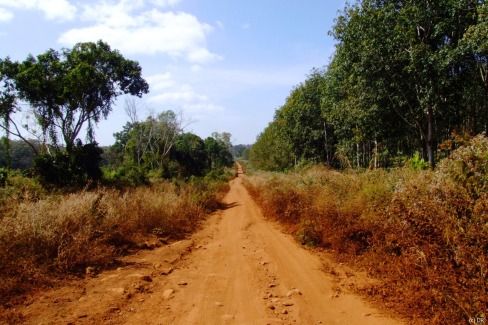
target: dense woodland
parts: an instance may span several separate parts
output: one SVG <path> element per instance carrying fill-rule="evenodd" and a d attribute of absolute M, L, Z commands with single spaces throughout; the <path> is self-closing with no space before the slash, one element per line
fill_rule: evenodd
<path fill-rule="evenodd" d="M 312 70 L 306 80 L 294 88 L 283 106 L 276 111 L 274 119 L 259 136 L 249 155 L 255 166 L 268 170 L 286 170 L 297 164 L 306 162 L 323 163 L 337 167 L 388 167 L 402 165 L 410 159 L 427 162 L 432 169 L 438 160 L 454 149 L 456 138 L 487 132 L 488 126 L 488 10 L 485 2 L 480 0 L 406 1 L 363 0 L 350 4 L 340 13 L 330 34 L 336 39 L 336 50 L 327 67 Z"/>

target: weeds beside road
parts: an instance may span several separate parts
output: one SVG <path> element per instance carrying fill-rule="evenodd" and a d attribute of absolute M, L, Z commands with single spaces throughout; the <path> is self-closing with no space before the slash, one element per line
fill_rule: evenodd
<path fill-rule="evenodd" d="M 334 254 L 338 260 L 368 271 L 370 275 L 382 279 L 381 284 L 357 289 L 381 302 L 387 307 L 394 308 L 413 321 L 438 324 L 466 322 L 470 319 L 486 319 L 488 299 L 488 139 L 483 136 L 477 136 L 467 145 L 457 150 L 448 158 L 441 162 L 436 171 L 414 171 L 407 169 L 338 172 L 321 167 L 313 167 L 297 173 L 282 174 L 256 173 L 247 179 L 246 185 L 262 208 L 264 215 L 288 225 L 295 236 L 303 244 L 323 246 Z"/>
<path fill-rule="evenodd" d="M 113 265 L 121 255 L 125 254 L 131 249 L 145 246 L 144 241 L 150 238 L 180 238 L 198 228 L 200 221 L 206 217 L 208 211 L 215 210 L 219 205 L 220 200 L 228 189 L 228 183 L 223 180 L 197 179 L 189 182 L 175 182 L 163 181 L 149 186 L 122 189 L 100 188 L 67 194 L 55 194 L 49 195 L 42 191 L 29 180 L 23 180 L 31 186 L 14 189 L 3 188 L 9 192 L 2 198 L 0 224 L 0 273 L 2 277 L 0 284 L 0 305 L 7 307 L 21 301 L 25 295 L 51 284 L 67 275 L 91 272 Z"/>

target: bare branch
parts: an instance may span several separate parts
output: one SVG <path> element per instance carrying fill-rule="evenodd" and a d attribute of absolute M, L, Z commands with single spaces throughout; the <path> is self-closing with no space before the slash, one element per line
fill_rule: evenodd
<path fill-rule="evenodd" d="M 13 132 L 8 128 L 7 128 L 2 124 L 0 124 L 0 128 L 12 135 L 17 137 L 24 141 L 25 143 L 29 145 L 29 146 L 37 156 L 39 153 L 36 147 L 23 136 L 22 135 L 16 123 L 13 119 L 9 117 L 9 124 L 14 126 L 17 133 Z"/>

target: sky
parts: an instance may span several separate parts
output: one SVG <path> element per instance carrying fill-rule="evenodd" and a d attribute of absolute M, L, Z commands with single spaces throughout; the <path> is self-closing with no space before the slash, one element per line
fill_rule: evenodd
<path fill-rule="evenodd" d="M 150 92 L 136 101 L 139 119 L 170 109 L 181 113 L 187 125 L 185 130 L 205 138 L 213 132 L 230 132 L 233 144 L 252 144 L 272 119 L 276 109 L 282 106 L 293 88 L 305 80 L 312 68 L 325 67 L 334 52 L 334 39 L 327 34 L 334 24 L 334 19 L 345 4 L 344 0 L 130 0 L 0 0 L 0 57 L 23 61 L 30 54 L 35 56 L 52 49 L 72 48 L 76 43 L 102 40 L 118 51 L 127 59 L 138 61 L 142 68 L 142 76 L 149 82 Z M 126 99 L 119 96 L 108 119 L 99 123 L 95 136 L 100 145 L 110 145 L 114 143 L 113 133 L 121 131 L 129 119 L 124 109 Z"/>

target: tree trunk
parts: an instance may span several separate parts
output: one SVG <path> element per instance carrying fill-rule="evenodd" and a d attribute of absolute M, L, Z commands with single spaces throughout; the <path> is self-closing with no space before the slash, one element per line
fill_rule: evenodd
<path fill-rule="evenodd" d="M 357 168 L 360 168 L 360 146 L 358 142 L 356 145 L 356 152 L 357 150 L 356 154 L 357 164 Z"/>
<path fill-rule="evenodd" d="M 323 121 L 324 127 L 324 144 L 326 157 L 326 163 L 328 164 L 330 163 L 329 156 L 328 143 L 327 134 L 326 125 L 326 121 Z"/>
<path fill-rule="evenodd" d="M 426 146 L 429 164 L 430 169 L 434 171 L 435 165 L 435 154 L 434 156 L 435 150 L 434 128 L 434 115 L 433 110 L 431 105 L 429 103 L 428 110 L 428 129 L 426 142 Z"/>
<path fill-rule="evenodd" d="M 378 155 L 379 157 L 378 146 L 378 141 L 376 140 L 374 140 L 375 147 L 374 152 L 374 167 L 375 169 L 379 168 L 379 162 Z"/>

